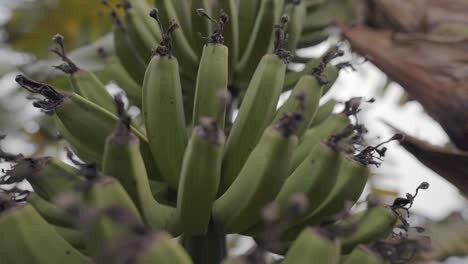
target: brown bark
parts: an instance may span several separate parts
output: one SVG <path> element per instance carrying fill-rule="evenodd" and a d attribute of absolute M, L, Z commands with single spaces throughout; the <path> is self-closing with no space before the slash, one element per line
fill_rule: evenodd
<path fill-rule="evenodd" d="M 430 144 L 426 142 L 410 136 L 405 136 L 403 140 L 400 143 L 406 150 L 416 157 L 419 161 L 432 170 L 442 176 L 448 181 L 457 187 L 464 195 L 468 196 L 468 152 L 464 152 L 436 146 Z"/>
<path fill-rule="evenodd" d="M 365 56 L 390 77 L 404 87 L 411 97 L 420 102 L 428 113 L 442 126 L 456 146 L 461 149 L 468 150 L 468 40 L 453 42 L 441 42 L 430 38 L 431 36 L 414 33 L 397 33 L 386 30 L 375 30 L 364 26 L 352 27 L 339 25 L 346 38 L 350 40 L 352 46 L 355 51 Z"/>
<path fill-rule="evenodd" d="M 401 142 L 402 146 L 428 167 L 459 188 L 464 194 L 468 196 L 468 151 L 468 125 L 468 0 L 362 0 L 366 2 L 367 10 L 363 25 L 352 27 L 342 24 L 338 24 L 344 35 L 351 43 L 353 50 L 366 57 L 392 79 L 400 84 L 407 92 L 409 97 L 419 101 L 429 115 L 433 117 L 445 130 L 454 144 L 460 151 L 434 146 L 413 137 L 408 136 Z"/>

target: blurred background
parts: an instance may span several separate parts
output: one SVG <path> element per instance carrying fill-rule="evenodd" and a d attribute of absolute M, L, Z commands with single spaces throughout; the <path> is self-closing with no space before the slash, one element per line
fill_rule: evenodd
<path fill-rule="evenodd" d="M 28 94 L 19 89 L 14 81 L 15 76 L 20 72 L 27 72 L 60 83 L 59 79 L 54 77 L 60 73 L 51 66 L 57 63 L 48 51 L 54 33 L 63 34 L 67 40 L 67 49 L 73 50 L 99 41 L 106 44 L 104 36 L 110 29 L 110 19 L 103 17 L 97 0 L 72 1 L 68 0 L 0 0 L 0 135 L 8 135 L 0 144 L 5 151 L 30 155 L 63 155 L 64 144 L 59 141 L 47 115 L 32 107 Z M 359 116 L 361 122 L 365 123 L 369 130 L 367 138 L 370 142 L 378 143 L 391 137 L 396 132 L 389 125 L 399 129 L 409 135 L 441 148 L 458 149 L 460 144 L 453 144 L 453 131 L 447 128 L 447 123 L 441 122 L 441 117 L 427 112 L 428 99 L 418 97 L 420 92 L 406 88 L 406 84 L 416 87 L 411 77 L 398 79 L 400 73 L 393 68 L 387 67 L 385 58 L 379 59 L 378 49 L 386 52 L 384 46 L 379 47 L 377 40 L 374 44 L 376 50 L 361 44 L 371 40 L 354 40 L 356 29 L 331 27 L 327 29 L 331 36 L 316 46 L 299 50 L 298 55 L 309 58 L 321 56 L 330 46 L 338 44 L 348 54 L 341 60 L 353 62 L 355 70 L 347 69 L 343 71 L 330 93 L 324 98 L 324 102 L 332 98 L 342 103 L 352 97 L 376 98 L 376 103 L 363 104 L 363 110 Z M 454 214 L 461 217 L 462 221 L 468 217 L 468 203 L 460 190 L 467 187 L 454 186 L 450 176 L 442 175 L 438 169 L 433 170 L 428 166 L 421 163 L 424 157 L 410 153 L 397 143 L 390 143 L 386 158 L 381 167 L 374 169 L 374 175 L 362 200 L 370 193 L 377 194 L 389 202 L 397 196 L 403 196 L 408 192 L 412 193 L 422 181 L 430 182 L 430 188 L 417 197 L 412 212 L 420 217 L 420 221 L 439 222 Z M 368 16 L 364 22 L 369 29 L 385 27 L 384 23 L 376 23 L 380 20 Z M 83 58 L 88 70 L 101 71 L 101 62 Z M 464 60 L 465 66 L 452 69 L 463 77 L 468 75 L 468 60 Z M 448 62 L 438 58 L 429 58 L 428 63 L 437 62 L 434 67 L 446 67 Z M 443 263 L 467 263 L 468 259 L 453 257 Z M 394 6 L 393 12 L 400 12 L 405 17 L 406 6 Z M 109 90 L 115 92 L 119 88 L 108 78 Z M 453 115 L 467 116 L 466 107 Z M 345 32 L 346 37 L 352 40 L 352 45 L 341 37 L 340 32 Z M 301 70 L 305 65 L 292 65 L 292 69 Z M 368 53 L 375 55 L 367 59 L 361 55 Z M 343 105 L 338 103 L 335 110 L 339 112 Z M 408 69 L 399 69 L 404 72 L 409 71 L 412 66 L 408 64 Z M 435 1 L 410 1 L 406 2 L 425 2 L 429 4 Z M 412 30 L 404 32 L 415 34 L 422 34 Z M 0 164 L 0 168 L 7 168 L 9 164 Z M 466 42 L 463 38 L 463 48 L 466 53 Z M 436 93 L 427 87 L 426 93 Z M 440 108 L 450 112 L 455 110 L 448 108 Z M 424 153 L 424 148 L 417 153 Z M 468 177 L 468 172 L 461 172 Z M 419 57 L 423 62 L 425 57 Z M 385 3 L 389 1 L 375 1 Z M 394 1 L 396 5 L 401 1 Z"/>

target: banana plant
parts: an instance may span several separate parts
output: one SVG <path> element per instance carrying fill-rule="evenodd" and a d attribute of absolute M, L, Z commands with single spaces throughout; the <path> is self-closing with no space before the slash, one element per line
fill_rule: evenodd
<path fill-rule="evenodd" d="M 193 1 L 190 6 L 184 1 L 158 0 L 154 9 L 144 0 L 124 0 L 116 7 L 102 0 L 114 24 L 113 41 L 119 67 L 114 68 L 115 79 L 125 77 L 128 85 L 122 86 L 131 104 L 141 108 L 142 123 L 134 122 L 127 112 L 126 99 L 122 94 L 112 97 L 100 79 L 67 55 L 64 38 L 60 35 L 53 36 L 53 51 L 63 63 L 55 67 L 67 76 L 71 89 L 51 85 L 22 74 L 16 76 L 16 83 L 34 95 L 33 105 L 51 116 L 57 130 L 70 146 L 67 155 L 71 165 L 53 157 L 29 157 L 0 151 L 0 159 L 13 164 L 0 183 L 10 186 L 0 200 L 0 253 L 10 263 L 243 263 L 265 263 L 265 253 L 271 252 L 282 255 L 282 263 L 381 263 L 398 257 L 383 254 L 374 243 L 388 238 L 399 245 L 406 241 L 403 234 L 410 228 L 406 218 L 419 190 L 429 188 L 427 183 L 421 184 L 414 195 L 409 194 L 388 206 L 369 203 L 368 209 L 358 214 L 349 215 L 349 208 L 358 201 L 370 176 L 370 166 L 379 166 L 387 149 L 382 144 L 403 138 L 399 134 L 376 146 L 368 145 L 362 137 L 367 131 L 356 117 L 365 98 L 351 98 L 340 113 L 333 113 L 334 101 L 319 106 L 320 99 L 332 86 L 347 63 L 330 63 L 344 53 L 333 47 L 320 58 L 311 59 L 300 73 L 288 69 L 288 64 L 296 58 L 290 50 L 317 43 L 326 38 L 323 31 L 329 22 L 321 12 L 336 12 L 336 1 L 310 1 L 245 0 Z M 229 233 L 253 237 L 259 245 L 245 256 L 233 257 L 227 253 L 226 237 Z M 277 110 L 280 94 L 291 89 L 290 97 Z M 26 180 L 32 185 L 34 192 L 25 191 L 15 186 Z"/>

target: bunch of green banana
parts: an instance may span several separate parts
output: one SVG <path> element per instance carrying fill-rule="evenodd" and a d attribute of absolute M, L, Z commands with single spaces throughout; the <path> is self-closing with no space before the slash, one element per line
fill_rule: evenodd
<path fill-rule="evenodd" d="M 60 92 L 49 85 L 18 74 L 16 81 L 27 90 L 41 96 L 33 105 L 53 115 L 58 131 L 82 161 L 69 154 L 75 168 L 52 158 L 18 158 L 4 180 L 8 185 L 27 179 L 35 190 L 25 199 L 30 209 L 42 224 L 48 226 L 47 234 L 52 233 L 77 252 L 76 263 L 85 263 L 91 259 L 97 263 L 221 263 L 226 256 L 226 234 L 238 233 L 251 236 L 257 239 L 270 230 L 263 208 L 273 203 L 281 216 L 288 215 L 291 198 L 301 196 L 309 206 L 285 222 L 278 237 L 285 263 L 307 263 L 311 260 L 323 259 L 323 263 L 339 263 L 342 253 L 350 253 L 356 246 L 386 237 L 397 221 L 393 208 L 378 207 L 370 209 L 360 217 L 336 221 L 336 216 L 358 201 L 371 171 L 368 166 L 377 164 L 385 151 L 380 145 L 363 147 L 362 134 L 367 130 L 350 118 L 358 112 L 360 98 L 345 104 L 345 112 L 333 113 L 339 102 L 329 101 L 320 105 L 321 98 L 330 90 L 344 64 L 332 65 L 332 60 L 344 54 L 334 47 L 320 58 L 305 60 L 305 69 L 299 72 L 288 70 L 288 62 L 299 59 L 293 52 L 304 43 L 310 43 L 310 34 L 318 34 L 328 24 L 320 20 L 315 25 L 309 20 L 324 10 L 335 10 L 337 0 L 322 1 L 234 0 L 207 1 L 157 0 L 153 9 L 145 0 L 123 0 L 115 7 L 102 0 L 111 12 L 114 23 L 114 40 L 119 69 L 116 74 L 125 69 L 129 96 L 133 105 L 141 106 L 142 125 L 130 119 L 123 95 L 117 95 L 113 100 L 96 76 L 77 67 L 65 54 L 63 38 L 56 36 L 53 41 L 59 46 L 52 50 L 65 61 L 59 68 L 70 74 L 73 92 Z M 331 222 L 334 228 L 357 229 L 350 235 L 333 235 L 307 227 Z M 278 109 L 280 94 L 289 89 L 292 93 Z M 73 193 L 73 203 L 64 199 L 64 192 Z M 178 237 L 187 253 L 167 234 Z M 355 257 L 351 254 L 346 261 L 361 257 L 359 251 Z"/>
<path fill-rule="evenodd" d="M 269 40 L 274 38 L 273 26 L 280 22 L 282 14 L 288 15 L 291 19 L 288 29 L 288 49 L 294 52 L 299 48 L 310 47 L 328 39 L 327 27 L 335 21 L 350 21 L 354 14 L 355 7 L 342 0 L 327 0 L 321 1 L 299 0 L 244 0 L 240 1 L 230 0 L 210 0 L 182 1 L 159 0 L 154 2 L 155 7 L 161 11 L 161 19 L 164 24 L 168 24 L 172 21 L 180 25 L 181 29 L 174 33 L 174 55 L 179 59 L 181 72 L 184 77 L 194 81 L 197 77 L 199 62 L 203 52 L 203 45 L 215 26 L 197 14 L 197 10 L 202 9 L 211 17 L 223 11 L 229 16 L 229 22 L 225 28 L 225 42 L 229 56 L 228 69 L 228 82 L 235 90 L 245 90 L 260 60 L 264 54 L 273 51 L 274 47 Z M 107 1 L 101 1 L 112 9 L 111 13 L 114 21 L 114 42 L 117 54 L 123 66 L 140 85 L 143 81 L 145 69 L 151 58 L 151 48 L 161 41 L 163 36 L 161 29 L 153 24 L 149 16 L 150 6 L 146 0 L 122 0 L 118 7 L 124 10 L 124 14 L 110 5 Z"/>

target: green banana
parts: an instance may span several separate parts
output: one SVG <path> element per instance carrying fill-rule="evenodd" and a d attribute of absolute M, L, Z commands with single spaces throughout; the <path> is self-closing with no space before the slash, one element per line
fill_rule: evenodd
<path fill-rule="evenodd" d="M 32 206 L 24 203 L 20 203 L 11 206 L 0 213 L 0 242 L 2 246 L 0 248 L 0 253 L 2 257 L 2 262 L 7 263 L 35 263 L 39 264 L 60 263 L 82 264 L 87 263 L 92 264 L 91 260 L 82 254 L 76 249 L 62 238 L 37 212 Z"/>
<path fill-rule="evenodd" d="M 141 252 L 137 252 L 133 263 L 138 264 L 153 264 L 156 262 L 162 264 L 191 264 L 193 263 L 189 256 L 176 240 L 174 240 L 169 236 L 163 232 L 153 234 L 149 235 L 149 238 L 146 238 L 146 243 L 142 245 L 144 247 L 137 248 Z"/>
<path fill-rule="evenodd" d="M 301 230 L 303 225 L 315 225 L 328 220 L 335 214 L 345 209 L 346 203 L 349 202 L 355 203 L 360 196 L 366 184 L 370 172 L 368 167 L 347 157 L 342 159 L 338 172 L 338 177 L 336 183 L 323 202 L 314 210 L 310 212 L 299 221 L 297 225 L 293 226 L 287 233 L 286 237 L 290 237 L 291 234 L 296 234 Z"/>
<path fill-rule="evenodd" d="M 173 48 L 175 54 L 181 62 L 181 71 L 187 75 L 191 77 L 196 76 L 197 70 L 198 61 L 199 59 L 196 53 L 191 46 L 189 40 L 190 35 L 185 35 L 184 33 L 188 34 L 182 30 L 176 30 L 173 32 L 174 44 Z M 156 6 L 159 9 L 154 9 L 151 12 L 153 18 L 158 16 L 157 20 L 159 20 L 159 10 L 161 10 L 162 21 L 166 24 L 174 23 L 180 25 L 182 14 L 178 14 L 175 9 L 175 4 L 173 0 L 160 0 L 156 2 Z M 164 41 L 165 37 L 163 32 L 162 43 Z M 161 27 L 161 33 L 163 31 Z"/>
<path fill-rule="evenodd" d="M 179 240 L 181 244 L 186 250 L 190 255 L 190 256 L 195 263 L 221 263 L 223 259 L 227 256 L 226 239 L 226 234 L 218 233 L 214 230 L 212 230 L 211 225 L 206 234 L 198 236 L 192 236 L 183 234 Z"/>
<path fill-rule="evenodd" d="M 305 65 L 303 71 L 291 71 L 286 75 L 284 85 L 286 91 L 295 85 L 303 75 L 311 74 L 318 78 L 323 85 L 323 94 L 326 94 L 331 87 L 334 83 L 338 76 L 340 68 L 336 66 L 330 65 L 331 61 L 336 58 L 344 55 L 344 53 L 340 50 L 335 47 L 332 47 L 319 58 L 313 58 L 308 61 Z"/>
<path fill-rule="evenodd" d="M 113 23 L 113 35 L 115 51 L 118 58 L 121 64 L 132 78 L 139 84 L 142 84 L 143 82 L 146 65 L 145 60 L 141 57 L 137 49 L 130 39 L 128 31 L 122 21 L 114 10 L 112 13 Z"/>
<path fill-rule="evenodd" d="M 160 203 L 167 205 L 176 206 L 177 193 L 169 187 L 169 185 L 165 182 L 149 180 L 149 184 L 151 192 L 153 195 L 154 199 Z"/>
<path fill-rule="evenodd" d="M 296 54 L 295 53 L 293 58 L 292 56 L 291 62 L 294 63 L 301 64 L 305 64 L 309 62 L 310 62 L 311 58 L 306 56 L 303 56 Z M 296 71 L 292 71 L 292 70 L 288 73 L 297 73 Z"/>
<path fill-rule="evenodd" d="M 52 202 L 60 193 L 73 190 L 83 183 L 83 179 L 76 174 L 77 170 L 69 165 L 58 159 L 48 157 L 46 158 L 39 159 L 35 162 L 31 160 L 30 167 L 34 163 L 38 165 L 36 173 L 33 173 L 28 179 L 34 190 L 36 192 L 47 200 Z"/>
<path fill-rule="evenodd" d="M 171 234 L 176 235 L 180 234 L 177 216 L 175 208 L 161 204 L 154 199 L 146 171 L 144 162 L 140 153 L 140 143 L 138 138 L 129 129 L 129 125 L 130 119 L 124 113 L 123 104 L 120 100 L 120 110 L 118 111 L 121 115 L 121 121 L 117 126 L 113 133 L 107 138 L 102 165 L 102 170 L 104 174 L 112 176 L 119 180 L 139 210 L 145 223 L 153 228 L 168 230 Z M 160 183 L 152 181 L 154 187 L 162 187 Z"/>
<path fill-rule="evenodd" d="M 329 217 L 337 213 L 345 208 L 345 204 L 347 201 L 356 202 L 360 196 L 364 188 L 370 173 L 370 171 L 368 167 L 350 158 L 344 158 L 340 166 L 338 177 L 336 184 L 324 202 L 313 212 L 308 217 L 307 223 L 317 223 L 317 221 L 322 221 L 324 217 Z"/>
<path fill-rule="evenodd" d="M 31 80 L 23 75 L 18 75 L 15 80 L 24 88 L 33 93 L 37 93 L 45 96 L 44 100 L 34 102 L 33 105 L 48 111 L 54 111 L 67 131 L 73 132 L 74 138 L 80 142 L 86 144 L 86 147 L 94 153 L 98 153 L 101 158 L 104 151 L 105 140 L 109 134 L 111 134 L 118 121 L 118 117 L 93 103 L 76 94 L 58 93 L 51 86 Z M 132 132 L 140 138 L 141 142 L 140 150 L 144 159 L 147 170 L 152 172 L 149 176 L 156 181 L 161 178 L 157 174 L 158 170 L 155 166 L 146 136 L 132 126 Z"/>
<path fill-rule="evenodd" d="M 171 34 L 177 28 L 177 24 L 171 24 L 163 36 L 163 40 L 157 49 L 147 68 L 143 85 L 143 115 L 145 122 L 150 147 L 155 161 L 161 172 L 164 179 L 175 191 L 178 188 L 181 166 L 187 140 L 187 133 L 185 125 L 185 121 L 183 105 L 181 83 L 179 73 L 179 65 L 177 60 L 171 53 Z M 159 21 L 158 12 L 153 9 L 152 15 Z"/>
<path fill-rule="evenodd" d="M 228 48 L 229 55 L 229 62 L 228 72 L 229 80 L 233 81 L 235 71 L 239 56 L 240 56 L 239 51 L 239 22 L 238 18 L 239 14 L 238 6 L 235 0 L 217 0 L 217 9 L 219 14 L 224 11 L 228 14 L 229 21 L 225 30 L 225 44 Z"/>
<path fill-rule="evenodd" d="M 244 163 L 252 150 L 256 145 L 264 130 L 273 119 L 277 103 L 281 92 L 285 74 L 286 64 L 284 60 L 281 56 L 274 54 L 268 54 L 263 57 L 253 76 L 245 95 L 234 124 L 227 139 L 225 156 L 223 164 L 223 173 L 221 185 L 221 192 L 225 191 L 236 178 Z"/>
<path fill-rule="evenodd" d="M 260 0 L 239 0 L 239 10 L 238 14 L 239 18 L 238 20 L 239 28 L 239 54 L 244 54 L 247 47 L 248 42 L 251 37 L 253 28 L 255 23 L 255 19 L 258 14 L 258 11 Z"/>
<path fill-rule="evenodd" d="M 292 195 L 296 193 L 304 193 L 309 201 L 309 205 L 307 209 L 308 212 L 315 210 L 326 198 L 328 193 L 334 188 L 338 175 L 338 169 L 342 159 L 343 159 L 342 155 L 337 151 L 324 144 L 319 144 L 310 151 L 310 153 L 288 178 L 282 187 L 275 200 L 279 205 L 281 210 L 285 211 L 289 204 L 289 200 Z"/>
<path fill-rule="evenodd" d="M 81 159 L 85 160 L 96 161 L 99 166 L 102 158 L 102 153 L 95 149 L 93 149 L 82 142 L 78 138 L 68 131 L 68 130 L 57 115 L 54 115 L 53 118 L 54 124 L 57 131 L 62 138 L 66 140 L 66 141 L 70 146 L 78 155 Z"/>
<path fill-rule="evenodd" d="M 322 77 L 321 77 L 323 82 L 325 83 L 323 87 L 323 95 L 327 94 L 337 79 L 339 75 L 339 71 L 344 67 L 339 64 L 336 65 L 336 66 L 328 64 L 327 65 L 323 70 Z"/>
<path fill-rule="evenodd" d="M 275 15 L 274 20 L 275 22 L 279 21 L 282 15 L 284 14 L 288 15 L 285 12 L 285 8 L 286 0 L 275 0 Z"/>
<path fill-rule="evenodd" d="M 142 89 L 140 85 L 135 82 L 135 81 L 128 73 L 118 61 L 118 57 L 112 56 L 108 61 L 108 66 L 107 70 L 109 71 L 109 78 L 116 82 L 117 85 L 123 90 L 124 90 L 131 104 L 141 108 L 142 98 Z"/>
<path fill-rule="evenodd" d="M 194 103 L 195 99 L 196 85 L 196 81 L 194 81 L 185 76 L 181 75 L 180 77 L 181 81 L 182 91 L 184 110 L 186 121 L 185 121 L 187 125 L 187 133 L 189 134 L 191 130 L 191 126 L 193 122 L 192 118 L 193 116 Z"/>
<path fill-rule="evenodd" d="M 28 179 L 34 190 L 36 192 L 47 200 L 52 201 L 63 192 L 72 191 L 84 183 L 84 179 L 77 175 L 76 176 L 77 171 L 69 165 L 55 158 L 46 157 L 38 160 L 39 165 L 37 173 L 33 173 Z"/>
<path fill-rule="evenodd" d="M 166 233 L 162 231 L 154 232 L 149 230 L 140 220 L 136 207 L 131 201 L 119 183 L 114 179 L 97 175 L 95 171 L 94 173 L 89 175 L 90 183 L 84 192 L 85 203 L 80 204 L 79 212 L 81 227 L 84 232 L 84 239 L 86 243 L 86 250 L 90 252 L 96 264 L 113 263 L 154 263 L 155 260 L 159 263 L 176 263 L 187 264 L 191 263 L 190 259 L 181 246 Z"/>
<path fill-rule="evenodd" d="M 194 47 L 194 49 L 197 54 L 201 54 L 202 51 L 205 45 L 204 37 L 209 35 L 211 31 L 211 26 L 210 21 L 199 15 L 193 10 L 197 10 L 201 9 L 204 10 L 209 17 L 212 17 L 212 10 L 210 0 L 193 0 L 191 9 L 192 11 L 191 18 L 192 16 L 192 26 L 193 38 L 192 42 Z"/>
<path fill-rule="evenodd" d="M 292 244 L 284 259 L 281 263 L 284 264 L 310 263 L 333 264 L 338 264 L 340 257 L 340 244 L 338 240 L 333 241 L 319 233 L 319 230 L 309 228 L 305 228 L 298 237 L 296 241 Z"/>
<path fill-rule="evenodd" d="M 285 12 L 290 18 L 288 25 L 288 49 L 293 53 L 295 53 L 296 48 L 301 38 L 307 13 L 306 6 L 307 4 L 305 0 L 289 0 L 285 7 Z"/>
<path fill-rule="evenodd" d="M 149 15 L 151 8 L 152 7 L 148 4 L 147 0 L 126 0 L 134 8 L 138 18 L 142 20 L 146 27 L 149 31 L 151 35 L 155 38 L 158 43 L 162 40 L 162 33 L 159 27 L 154 27 L 154 21 Z"/>
<path fill-rule="evenodd" d="M 33 192 L 28 195 L 26 201 L 33 206 L 38 213 L 46 220 L 50 223 L 62 227 L 72 227 L 73 225 L 71 220 L 65 213 L 61 208 L 39 196 L 38 194 Z"/>
<path fill-rule="evenodd" d="M 310 74 L 314 68 L 318 66 L 321 60 L 321 58 L 311 58 L 306 64 L 305 62 L 304 69 L 301 71 L 290 71 L 286 74 L 284 84 L 285 90 L 293 89 L 291 88 L 294 87 L 301 77 L 305 75 Z"/>
<path fill-rule="evenodd" d="M 77 72 L 70 75 L 70 80 L 75 92 L 80 95 L 110 112 L 113 113 L 115 112 L 112 97 L 107 91 L 104 84 L 91 72 L 86 71 L 82 69 Z"/>
<path fill-rule="evenodd" d="M 130 124 L 131 120 L 126 114 L 124 104 L 121 97 L 116 97 L 116 103 L 120 119 L 112 133 L 106 138 L 102 163 L 102 172 L 106 175 L 108 175 L 118 179 L 137 206 L 141 210 L 141 203 L 138 184 L 142 184 L 140 178 L 147 178 L 143 180 L 149 185 L 146 171 L 140 152 L 140 143 L 138 138 L 135 134 L 131 132 Z"/>
<path fill-rule="evenodd" d="M 349 125 L 350 125 L 350 121 L 346 115 L 340 114 L 336 114 L 331 116 L 327 119 L 321 124 L 316 127 L 311 128 L 306 131 L 299 145 L 294 151 L 291 159 L 290 172 L 294 171 L 309 153 L 311 149 L 322 141 L 326 139 L 336 133 L 342 130 Z"/>
<path fill-rule="evenodd" d="M 394 211 L 387 207 L 377 206 L 355 215 L 351 216 L 351 218 L 342 220 L 337 222 L 336 225 L 340 227 L 356 226 L 357 230 L 349 235 L 341 238 L 343 252 L 350 252 L 359 244 L 366 244 L 376 240 L 383 239 L 390 235 L 398 220 L 398 217 Z"/>
<path fill-rule="evenodd" d="M 371 171 L 368 166 L 372 164 L 376 165 L 380 164 L 375 159 L 379 157 L 383 157 L 385 152 L 386 148 L 378 149 L 381 146 L 393 140 L 400 140 L 402 136 L 396 133 L 392 138 L 375 146 L 368 146 L 363 150 L 357 154 L 355 154 L 351 157 L 346 157 L 342 159 L 338 172 L 338 178 L 336 183 L 333 188 L 318 208 L 308 213 L 301 219 L 297 225 L 290 228 L 285 237 L 290 238 L 299 232 L 304 225 L 314 225 L 332 220 L 334 215 L 346 209 L 346 203 L 354 204 L 361 195 Z M 328 143 L 337 148 L 347 152 L 348 144 L 353 143 L 347 141 L 349 137 L 355 131 L 359 133 L 359 126 L 353 126 L 347 128 L 338 134 L 329 139 Z M 429 185 L 423 182 L 418 189 L 427 189 Z M 395 215 L 387 218 L 396 219 Z M 391 213 L 387 210 L 387 216 Z M 375 158 L 374 155 L 380 155 Z M 345 142 L 341 142 L 344 138 Z"/>
<path fill-rule="evenodd" d="M 83 199 L 84 205 L 97 209 L 106 209 L 113 206 L 117 205 L 126 210 L 131 214 L 137 219 L 141 219 L 136 205 L 135 205 L 122 185 L 118 180 L 111 177 L 107 176 L 96 175 L 95 178 L 88 179 L 90 187 L 84 190 Z"/>
<path fill-rule="evenodd" d="M 317 110 L 322 93 L 322 88 L 320 83 L 314 76 L 306 75 L 301 78 L 293 89 L 291 94 L 285 103 L 278 109 L 274 120 L 278 120 L 285 114 L 283 113 L 294 111 L 298 109 L 302 112 L 303 116 L 303 121 L 298 128 L 297 135 L 300 140 L 314 118 Z"/>
<path fill-rule="evenodd" d="M 359 247 L 355 249 L 347 256 L 346 256 L 342 262 L 344 264 L 385 264 L 384 260 L 364 246 L 359 246 Z"/>
<path fill-rule="evenodd" d="M 317 208 L 325 199 L 327 195 L 332 189 L 335 184 L 337 177 L 337 173 L 341 157 L 340 153 L 334 150 L 325 144 L 319 144 L 310 151 L 310 153 L 291 175 L 289 175 L 280 190 L 274 201 L 278 208 L 281 215 L 287 214 L 290 204 L 291 198 L 298 194 L 303 194 L 308 202 L 306 212 L 310 212 Z M 265 224 L 261 222 L 244 233 L 251 235 L 257 235 L 265 231 Z M 293 218 L 288 215 L 288 225 L 292 225 L 298 222 L 298 217 Z"/>
<path fill-rule="evenodd" d="M 319 106 L 315 115 L 309 127 L 313 127 L 317 126 L 323 122 L 329 117 L 331 116 L 335 107 L 337 103 L 337 101 L 330 99 L 325 103 Z"/>
<path fill-rule="evenodd" d="M 37 194 L 49 202 L 54 200 L 57 196 L 63 192 L 74 190 L 78 186 L 83 183 L 83 179 L 77 175 L 78 171 L 69 165 L 55 158 L 49 157 L 42 158 L 25 158 L 17 160 L 11 169 L 6 171 L 6 175 L 9 177 L 6 183 L 13 182 L 20 182 L 26 178 Z"/>
<path fill-rule="evenodd" d="M 318 6 L 322 5 L 328 1 L 330 0 L 304 0 L 304 1 L 306 4 L 307 10 L 315 8 Z"/>
<path fill-rule="evenodd" d="M 59 226 L 53 226 L 53 227 L 58 234 L 75 248 L 81 251 L 85 250 L 86 246 L 81 232 L 75 229 L 67 228 Z"/>
<path fill-rule="evenodd" d="M 125 213 L 127 218 L 130 217 L 138 221 L 141 219 L 137 208 L 120 183 L 116 179 L 109 177 L 97 175 L 92 176 L 96 178 L 89 178 L 89 186 L 84 190 L 82 203 L 80 212 L 81 226 L 86 247 L 93 259 L 99 263 L 108 263 L 109 258 L 106 254 L 106 246 L 114 241 L 119 239 L 128 233 L 127 227 L 118 222 L 114 218 Z"/>
<path fill-rule="evenodd" d="M 330 35 L 329 31 L 324 29 L 325 30 L 315 31 L 311 33 L 303 33 L 303 34 L 297 44 L 297 49 L 307 48 L 312 46 L 317 45 L 328 39 Z"/>
<path fill-rule="evenodd" d="M 223 43 L 224 39 L 223 35 L 224 25 L 228 19 L 226 14 L 222 13 L 219 22 L 217 22 L 215 31 L 210 37 L 207 45 L 204 46 L 197 77 L 193 116 L 192 120 L 195 124 L 199 123 L 202 117 L 218 118 L 217 123 L 219 128 L 224 129 L 225 108 L 225 104 L 222 99 L 228 92 L 227 88 L 228 82 L 228 49 Z M 206 13 L 202 15 L 208 16 Z M 204 12 L 200 10 L 199 12 Z"/>
<path fill-rule="evenodd" d="M 138 53 L 140 58 L 147 64 L 151 59 L 151 55 L 152 47 L 162 39 L 158 39 L 152 35 L 149 28 L 145 23 L 143 18 L 138 16 L 141 14 L 138 12 L 137 8 L 133 6 L 129 0 L 124 0 L 122 6 L 125 13 L 123 21 L 127 30 L 128 36 L 132 43 L 135 47 Z M 144 17 L 149 16 L 149 8 Z"/>
<path fill-rule="evenodd" d="M 178 191 L 177 205 L 178 215 L 183 227 L 185 234 L 192 235 L 201 235 L 206 233 L 211 215 L 211 209 L 217 195 L 221 172 L 221 167 L 223 154 L 224 138 L 224 134 L 217 125 L 214 119 L 207 118 L 201 120 L 200 125 L 194 128 L 191 139 L 185 152 Z"/>
<path fill-rule="evenodd" d="M 245 51 L 241 56 L 236 69 L 237 77 L 236 82 L 242 86 L 246 86 L 250 79 L 254 79 L 253 75 L 258 61 L 260 61 L 260 66 L 262 56 L 267 53 L 274 31 L 273 29 L 275 22 L 275 16 L 276 0 L 262 0 L 250 38 Z"/>
<path fill-rule="evenodd" d="M 295 130 L 300 119 L 297 115 L 291 114 L 286 116 L 274 125 L 267 128 L 257 145 L 249 156 L 236 179 L 223 195 L 215 201 L 213 208 L 213 216 L 216 229 L 226 233 L 232 233 L 245 231 L 261 220 L 261 209 L 268 203 L 273 201 L 277 193 L 280 189 L 286 178 L 289 165 L 290 155 L 297 142 L 297 138 L 294 134 Z"/>
<path fill-rule="evenodd" d="M 176 15 L 177 13 L 177 18 L 181 27 L 181 29 L 185 36 L 191 41 L 192 36 L 191 31 L 192 26 L 191 22 L 192 14 L 191 10 L 193 10 L 192 4 L 194 3 L 189 2 L 188 4 L 186 0 L 174 0 L 170 1 L 172 2 L 175 12 Z M 156 4 L 160 1 L 165 1 L 163 0 L 156 0 Z"/>
<path fill-rule="evenodd" d="M 302 30 L 302 34 L 303 36 L 308 35 L 312 35 L 313 33 L 324 32 L 328 31 L 328 26 L 330 25 L 309 25 L 304 23 Z M 311 9 L 307 9 L 307 15 L 312 14 L 310 13 L 316 12 L 314 11 L 318 9 L 314 9 L 312 12 Z M 307 21 L 307 16 L 306 19 Z"/>
<path fill-rule="evenodd" d="M 53 41 L 58 46 L 49 50 L 62 59 L 64 63 L 55 67 L 70 75 L 69 76 L 70 82 L 74 92 L 113 113 L 114 111 L 113 101 L 111 95 L 107 91 L 104 84 L 93 73 L 80 68 L 71 60 L 67 57 L 64 42 L 64 37 L 58 34 L 53 37 Z"/>
<path fill-rule="evenodd" d="M 310 31 L 315 30 L 319 30 L 331 25 L 336 21 L 343 22 L 352 22 L 347 20 L 347 16 L 352 12 L 349 12 L 351 8 L 345 4 L 340 1 L 333 1 L 329 0 L 318 8 L 313 9 L 308 12 L 307 17 L 305 23 L 305 27 Z M 356 4 L 354 8 L 360 5 Z"/>

